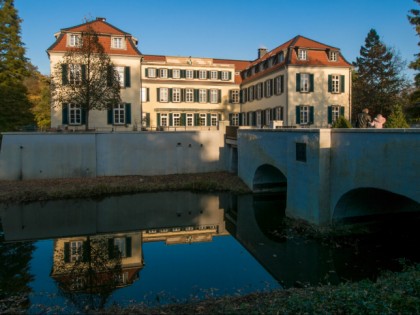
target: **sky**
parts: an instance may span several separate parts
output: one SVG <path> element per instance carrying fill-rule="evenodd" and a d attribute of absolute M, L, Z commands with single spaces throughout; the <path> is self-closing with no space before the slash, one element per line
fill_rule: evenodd
<path fill-rule="evenodd" d="M 420 9 L 419 5 L 413 0 L 243 0 L 213 0 L 209 1 L 195 0 L 74 0 L 70 1 L 52 0 L 15 0 L 15 6 L 21 19 L 21 36 L 26 48 L 26 55 L 42 74 L 50 75 L 48 55 L 46 51 L 55 41 L 54 34 L 65 28 L 71 27 L 103 16 L 107 22 L 137 38 L 139 50 L 144 54 L 202 57 L 241 60 L 256 60 L 258 48 L 264 47 L 271 50 L 298 35 L 341 49 L 343 55 L 350 63 L 360 56 L 360 48 L 365 45 L 365 39 L 371 29 L 375 29 L 383 43 L 394 49 L 407 64 L 415 59 L 414 55 L 419 52 L 418 39 L 413 26 L 409 23 L 407 17 L 411 9 Z M 405 73 L 411 81 L 414 74 L 413 70 L 407 70 Z"/>

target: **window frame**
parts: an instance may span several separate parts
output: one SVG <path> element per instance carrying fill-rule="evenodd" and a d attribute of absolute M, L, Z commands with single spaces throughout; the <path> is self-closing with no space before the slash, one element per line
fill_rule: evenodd
<path fill-rule="evenodd" d="M 199 89 L 199 93 L 198 91 L 199 97 L 199 103 L 207 103 L 207 89 Z"/>
<path fill-rule="evenodd" d="M 308 105 L 300 105 L 300 124 L 302 125 L 306 125 L 310 123 L 310 106 Z"/>
<path fill-rule="evenodd" d="M 198 78 L 201 80 L 206 80 L 207 78 L 207 70 L 203 70 L 202 69 L 198 70 Z"/>
<path fill-rule="evenodd" d="M 219 90 L 215 89 L 210 89 L 210 96 L 209 94 L 210 98 L 210 103 L 215 104 L 219 103 L 218 102 Z"/>
<path fill-rule="evenodd" d="M 157 68 L 147 68 L 147 77 L 152 78 L 156 78 L 157 76 Z"/>
<path fill-rule="evenodd" d="M 194 102 L 194 89 L 190 88 L 186 88 L 185 91 L 185 102 L 190 103 Z"/>
<path fill-rule="evenodd" d="M 120 36 L 112 36 L 111 39 L 111 48 L 116 49 L 125 49 L 124 41 L 124 37 Z"/>
<path fill-rule="evenodd" d="M 181 70 L 179 69 L 173 69 L 172 72 L 172 78 L 175 79 L 180 79 L 181 77 Z"/>
<path fill-rule="evenodd" d="M 181 102 L 181 88 L 173 88 L 172 91 L 172 102 L 178 103 Z"/>
<path fill-rule="evenodd" d="M 164 103 L 168 103 L 169 101 L 169 88 L 160 88 L 159 91 L 159 102 Z"/>
<path fill-rule="evenodd" d="M 301 60 L 308 60 L 307 57 L 308 59 L 307 53 L 307 49 L 305 49 L 299 48 L 298 51 L 298 59 Z"/>
<path fill-rule="evenodd" d="M 231 95 L 230 100 L 231 98 L 231 103 L 238 104 L 240 103 L 240 91 L 239 89 L 235 89 L 230 91 Z"/>
<path fill-rule="evenodd" d="M 221 74 L 221 80 L 224 81 L 228 81 L 229 79 L 229 71 L 222 71 Z"/>
<path fill-rule="evenodd" d="M 68 46 L 73 47 L 81 47 L 82 45 L 82 38 L 80 34 L 69 34 L 69 37 Z"/>
<path fill-rule="evenodd" d="M 126 115 L 125 108 L 125 104 L 121 103 L 116 105 L 113 108 L 112 114 L 113 116 L 113 124 L 116 125 L 124 125 L 126 121 Z"/>
<path fill-rule="evenodd" d="M 168 78 L 168 69 L 166 68 L 159 68 L 159 78 L 164 78 L 164 79 Z"/>
<path fill-rule="evenodd" d="M 125 67 L 123 66 L 114 66 L 114 70 L 118 75 L 118 77 L 117 78 L 120 83 L 120 87 L 125 87 Z"/>
<path fill-rule="evenodd" d="M 311 90 L 310 81 L 310 74 L 308 73 L 300 73 L 300 92 L 303 93 L 309 93 Z"/>

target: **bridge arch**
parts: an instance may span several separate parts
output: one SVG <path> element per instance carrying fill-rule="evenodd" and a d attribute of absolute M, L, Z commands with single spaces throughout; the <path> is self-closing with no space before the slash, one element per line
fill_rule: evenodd
<path fill-rule="evenodd" d="M 386 190 L 375 188 L 357 188 L 346 193 L 340 198 L 335 207 L 332 218 L 332 223 L 344 223 L 368 221 L 378 217 L 392 217 L 395 213 L 399 216 L 403 214 L 409 214 L 420 215 L 420 204 L 417 202 L 407 197 Z"/>
<path fill-rule="evenodd" d="M 252 190 L 255 192 L 267 192 L 286 191 L 287 187 L 287 179 L 285 175 L 277 168 L 269 164 L 263 164 L 257 168 L 254 174 L 252 186 Z"/>

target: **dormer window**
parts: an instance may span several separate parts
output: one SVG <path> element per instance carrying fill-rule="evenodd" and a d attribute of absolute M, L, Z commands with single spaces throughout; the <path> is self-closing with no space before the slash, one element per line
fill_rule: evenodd
<path fill-rule="evenodd" d="M 124 49 L 124 42 L 123 37 L 112 37 L 111 40 L 111 48 L 120 49 Z"/>
<path fill-rule="evenodd" d="M 329 60 L 332 61 L 338 61 L 338 51 L 329 51 Z"/>
<path fill-rule="evenodd" d="M 298 49 L 298 59 L 301 60 L 307 60 L 307 50 L 305 49 Z"/>
<path fill-rule="evenodd" d="M 81 37 L 79 34 L 70 34 L 69 37 L 69 46 L 74 47 L 80 47 L 82 42 Z"/>

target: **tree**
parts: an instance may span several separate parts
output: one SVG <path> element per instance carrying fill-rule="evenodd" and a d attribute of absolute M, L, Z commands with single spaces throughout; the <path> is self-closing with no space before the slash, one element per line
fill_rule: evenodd
<path fill-rule="evenodd" d="M 420 53 L 415 54 L 416 59 L 409 64 L 409 67 L 417 72 L 415 76 L 415 88 L 410 95 L 410 104 L 407 109 L 407 113 L 408 113 L 412 121 L 416 122 L 420 122 Z M 410 23 L 414 26 L 418 37 L 420 34 L 420 10 L 416 9 L 413 9 L 409 12 L 413 15 L 408 15 L 408 19 Z M 419 6 L 420 4 L 420 0 L 414 0 Z M 420 46 L 420 41 L 417 45 Z"/>
<path fill-rule="evenodd" d="M 409 126 L 406 120 L 403 112 L 402 107 L 400 104 L 395 104 L 397 105 L 394 105 L 392 113 L 389 116 L 385 125 L 383 125 L 387 128 L 409 128 Z"/>
<path fill-rule="evenodd" d="M 29 63 L 30 76 L 27 77 L 24 82 L 28 92 L 28 97 L 31 104 L 31 112 L 33 113 L 36 124 L 38 129 L 44 130 L 50 127 L 51 123 L 51 115 L 50 86 L 50 82 L 49 77 L 42 75 L 35 66 Z"/>
<path fill-rule="evenodd" d="M 360 55 L 353 64 L 357 70 L 353 80 L 353 120 L 357 115 L 365 107 L 369 109 L 370 113 L 375 114 L 380 113 L 386 117 L 392 112 L 393 105 L 398 102 L 400 93 L 407 87 L 407 81 L 401 73 L 404 67 L 404 63 L 396 52 L 382 43 L 379 36 L 375 30 L 371 29 L 365 40 L 365 45 L 360 48 Z"/>
<path fill-rule="evenodd" d="M 86 23 L 86 29 L 82 32 L 77 46 L 65 52 L 63 60 L 56 65 L 52 79 L 52 97 L 54 101 L 54 106 L 62 106 L 64 113 L 67 106 L 73 106 L 81 114 L 72 119 L 77 119 L 76 123 L 84 124 L 87 131 L 89 128 L 89 112 L 92 110 L 105 110 L 113 107 L 113 105 L 121 103 L 120 92 L 120 83 L 118 74 L 114 69 L 109 56 L 105 52 L 103 47 L 99 41 L 99 36 L 89 23 Z M 63 114 L 64 118 L 68 118 Z"/>
<path fill-rule="evenodd" d="M 15 9 L 13 0 L 0 0 L 0 131 L 8 131 L 19 130 L 22 126 L 33 122 L 33 117 L 30 111 L 31 105 L 26 94 L 26 88 L 23 82 L 28 73 L 26 66 L 28 61 L 25 57 L 25 49 L 20 36 L 20 20 L 16 9 Z"/>

